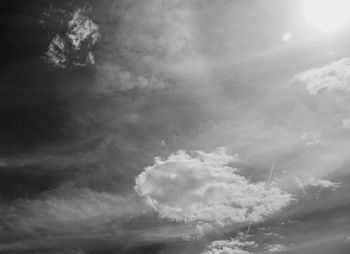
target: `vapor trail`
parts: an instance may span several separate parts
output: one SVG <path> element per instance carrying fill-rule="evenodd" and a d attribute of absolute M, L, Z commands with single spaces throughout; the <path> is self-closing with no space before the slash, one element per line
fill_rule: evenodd
<path fill-rule="evenodd" d="M 305 92 L 303 90 L 302 92 L 298 98 L 295 104 L 292 112 L 289 118 L 287 126 L 287 136 L 285 137 L 288 137 L 290 132 L 290 129 L 294 120 L 299 107 Z M 268 178 L 268 182 L 270 185 L 272 178 L 273 174 L 276 168 L 278 159 L 278 156 L 276 156 L 273 160 L 272 165 L 270 169 L 269 175 Z"/>
<path fill-rule="evenodd" d="M 294 120 L 299 107 L 305 92 L 303 90 L 297 99 L 291 114 L 288 121 L 287 128 L 287 136 L 285 137 L 288 137 L 290 132 L 290 129 Z M 273 174 L 276 168 L 278 159 L 278 156 L 277 156 L 273 159 L 272 164 L 269 173 L 267 182 L 270 186 L 272 180 Z M 248 228 L 246 234 L 247 236 L 249 233 L 251 228 L 252 222 L 249 222 Z"/>
<path fill-rule="evenodd" d="M 246 234 L 247 236 L 249 234 L 252 223 L 253 222 L 249 222 L 248 228 Z"/>

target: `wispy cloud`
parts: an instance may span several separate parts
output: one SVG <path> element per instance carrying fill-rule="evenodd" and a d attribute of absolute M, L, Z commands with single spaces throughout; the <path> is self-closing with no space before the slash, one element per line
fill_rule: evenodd
<path fill-rule="evenodd" d="M 121 222 L 121 219 L 136 217 L 142 215 L 145 211 L 143 207 L 138 201 L 135 195 L 124 196 L 103 192 L 97 192 L 87 189 L 76 190 L 72 189 L 49 194 L 41 198 L 29 199 L 21 199 L 7 205 L 3 205 L 0 211 L 2 219 L 0 226 L 1 237 L 0 238 L 3 241 L 26 238 L 34 239 L 46 235 L 52 235 L 81 234 L 85 232 L 93 233 L 110 232 L 117 232 L 116 225 Z"/>

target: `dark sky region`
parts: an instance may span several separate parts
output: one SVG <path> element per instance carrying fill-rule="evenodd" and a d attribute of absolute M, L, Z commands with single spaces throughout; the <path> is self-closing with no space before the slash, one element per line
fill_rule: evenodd
<path fill-rule="evenodd" d="M 241 254 L 288 253 L 348 254 L 350 249 L 350 176 L 349 172 L 350 126 L 349 104 L 350 100 L 350 31 L 345 17 L 341 27 L 336 21 L 343 21 L 341 14 L 350 5 L 341 0 L 328 3 L 321 17 L 312 14 L 319 7 L 308 0 L 94 0 L 89 1 L 35 0 L 29 1 L 2 1 L 0 11 L 1 40 L 0 111 L 0 253 L 69 254 Z"/>

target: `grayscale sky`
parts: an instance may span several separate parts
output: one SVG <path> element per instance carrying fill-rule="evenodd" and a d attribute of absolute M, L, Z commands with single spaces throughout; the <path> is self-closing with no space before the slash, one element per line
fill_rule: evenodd
<path fill-rule="evenodd" d="M 350 248 L 350 157 L 350 88 L 350 3 L 345 0 L 66 0 L 40 0 L 36 1 L 4 1 L 0 13 L 1 38 L 0 113 L 0 253 L 71 254 L 242 254 L 294 253 L 347 254 Z"/>

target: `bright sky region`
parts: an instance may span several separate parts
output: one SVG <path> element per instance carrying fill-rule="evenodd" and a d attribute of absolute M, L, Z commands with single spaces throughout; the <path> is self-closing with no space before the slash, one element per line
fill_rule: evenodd
<path fill-rule="evenodd" d="M 2 70 L 0 92 L 0 253 L 71 254 L 250 254 L 289 253 L 348 254 L 350 247 L 350 160 L 348 155 L 350 148 L 350 32 L 349 0 L 131 0 L 90 1 L 72 0 L 40 0 L 36 1 L 5 1 L 1 10 L 2 49 Z"/>

